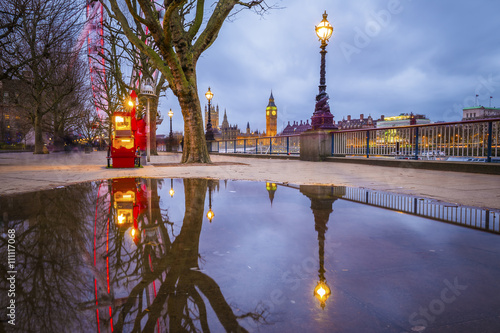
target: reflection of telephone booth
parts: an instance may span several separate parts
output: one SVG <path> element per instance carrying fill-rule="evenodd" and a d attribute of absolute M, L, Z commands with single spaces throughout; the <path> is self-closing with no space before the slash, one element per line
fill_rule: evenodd
<path fill-rule="evenodd" d="M 135 136 L 134 135 L 136 130 L 135 113 L 135 100 L 137 96 L 134 91 L 131 92 L 129 104 L 130 110 L 125 110 L 114 112 L 113 117 L 113 124 L 114 132 L 112 141 L 111 152 L 112 166 L 115 168 L 132 168 L 135 166 L 136 150 Z"/>
<path fill-rule="evenodd" d="M 140 208 L 138 202 L 138 192 L 136 186 L 136 182 L 134 178 L 122 178 L 113 180 L 113 199 L 115 211 L 115 222 L 121 232 L 125 232 L 130 229 L 130 234 L 134 242 L 137 243 L 140 241 L 140 235 L 137 218 L 138 218 Z"/>

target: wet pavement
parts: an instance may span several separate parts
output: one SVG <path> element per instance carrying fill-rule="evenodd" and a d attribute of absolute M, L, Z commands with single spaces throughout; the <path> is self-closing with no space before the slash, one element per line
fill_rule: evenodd
<path fill-rule="evenodd" d="M 425 198 L 342 186 L 295 185 L 282 183 L 216 180 L 210 179 L 116 178 L 35 192 L 0 197 L 2 217 L 0 255 L 3 259 L 0 286 L 1 325 L 7 332 L 177 332 L 181 331 L 246 332 L 500 332 L 500 284 L 499 211 L 449 204 Z"/>
<path fill-rule="evenodd" d="M 402 194 L 409 194 L 458 204 L 500 209 L 500 175 L 493 175 L 379 166 L 329 162 L 324 163 L 300 161 L 295 158 L 288 159 L 250 158 L 219 155 L 211 155 L 213 165 L 179 165 L 181 155 L 174 153 L 162 153 L 158 156 L 151 156 L 151 163 L 142 168 L 124 169 L 106 169 L 106 152 L 93 152 L 89 154 L 79 153 L 53 153 L 46 155 L 34 155 L 30 153 L 0 153 L 0 195 L 33 191 L 89 181 L 121 177 L 192 178 L 196 177 L 205 178 L 247 180 L 310 185 L 345 185 Z"/>

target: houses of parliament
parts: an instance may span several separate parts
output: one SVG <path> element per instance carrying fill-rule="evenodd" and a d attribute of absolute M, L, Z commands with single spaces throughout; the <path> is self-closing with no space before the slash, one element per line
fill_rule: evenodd
<path fill-rule="evenodd" d="M 312 127 L 308 119 L 306 122 L 300 121 L 293 121 L 293 124 L 288 123 L 282 132 L 278 133 L 277 128 L 278 109 L 275 103 L 274 97 L 271 91 L 268 104 L 265 111 L 266 119 L 266 131 L 261 133 L 257 130 L 253 131 L 250 129 L 250 125 L 247 121 L 246 131 L 242 132 L 237 125 L 233 125 L 229 124 L 226 109 L 224 112 L 222 124 L 219 125 L 219 106 L 211 106 L 211 112 L 210 116 L 215 139 L 218 140 L 229 140 L 242 139 L 254 137 L 271 137 L 283 135 L 297 135 L 312 128 Z M 205 129 L 208 121 L 208 109 L 205 105 Z"/>
<path fill-rule="evenodd" d="M 258 130 L 251 131 L 249 122 L 247 122 L 246 130 L 243 133 L 238 127 L 238 125 L 231 125 L 228 121 L 227 113 L 225 109 L 224 112 L 223 119 L 221 124 L 219 123 L 220 115 L 219 106 L 211 106 L 210 114 L 212 126 L 214 133 L 215 140 L 227 140 L 242 139 L 254 137 L 262 137 L 277 136 L 277 121 L 278 111 L 272 92 L 271 93 L 268 105 L 266 108 L 266 131 L 260 134 Z M 205 124 L 205 129 L 208 121 L 208 108 L 206 105 L 204 114 Z"/>

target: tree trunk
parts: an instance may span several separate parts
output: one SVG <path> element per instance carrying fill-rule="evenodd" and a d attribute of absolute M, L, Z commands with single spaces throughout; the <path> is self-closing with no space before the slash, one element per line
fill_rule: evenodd
<path fill-rule="evenodd" d="M 63 151 L 65 142 L 64 139 L 64 125 L 59 120 L 58 122 L 54 121 L 54 128 L 55 126 L 54 136 L 53 141 L 54 139 L 54 147 L 55 151 Z"/>
<path fill-rule="evenodd" d="M 44 154 L 43 150 L 44 144 L 43 140 L 42 121 L 42 116 L 37 113 L 38 114 L 35 114 L 34 128 L 35 144 L 34 154 Z"/>
<path fill-rule="evenodd" d="M 184 120 L 184 132 L 183 153 L 181 163 L 211 163 L 206 143 L 201 110 L 201 107 L 197 96 L 188 95 L 186 96 L 181 96 L 179 100 Z"/>

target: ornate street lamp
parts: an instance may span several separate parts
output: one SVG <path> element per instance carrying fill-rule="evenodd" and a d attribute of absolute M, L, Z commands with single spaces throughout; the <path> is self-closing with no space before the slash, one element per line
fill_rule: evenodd
<path fill-rule="evenodd" d="M 326 72 L 325 57 L 327 52 L 326 49 L 327 43 L 333 32 L 333 28 L 327 19 L 327 14 L 326 11 L 323 15 L 323 20 L 315 28 L 317 36 L 321 42 L 320 50 L 321 57 L 320 78 L 319 93 L 316 97 L 316 101 L 315 110 L 311 118 L 313 130 L 320 129 L 337 129 L 333 124 L 333 115 L 331 114 L 328 101 L 329 97 L 326 91 L 326 80 L 325 76 Z"/>
<path fill-rule="evenodd" d="M 206 91 L 205 95 L 208 101 L 208 119 L 206 129 L 206 140 L 208 141 L 212 141 L 214 140 L 214 136 L 211 121 L 211 108 L 210 104 L 211 100 L 212 99 L 214 94 L 211 91 L 209 86 L 207 93 Z"/>
<path fill-rule="evenodd" d="M 172 118 L 174 114 L 172 110 L 170 108 L 170 112 L 169 110 L 168 115 L 170 119 L 170 125 L 169 142 L 169 151 L 172 151 L 173 134 L 172 129 Z"/>

